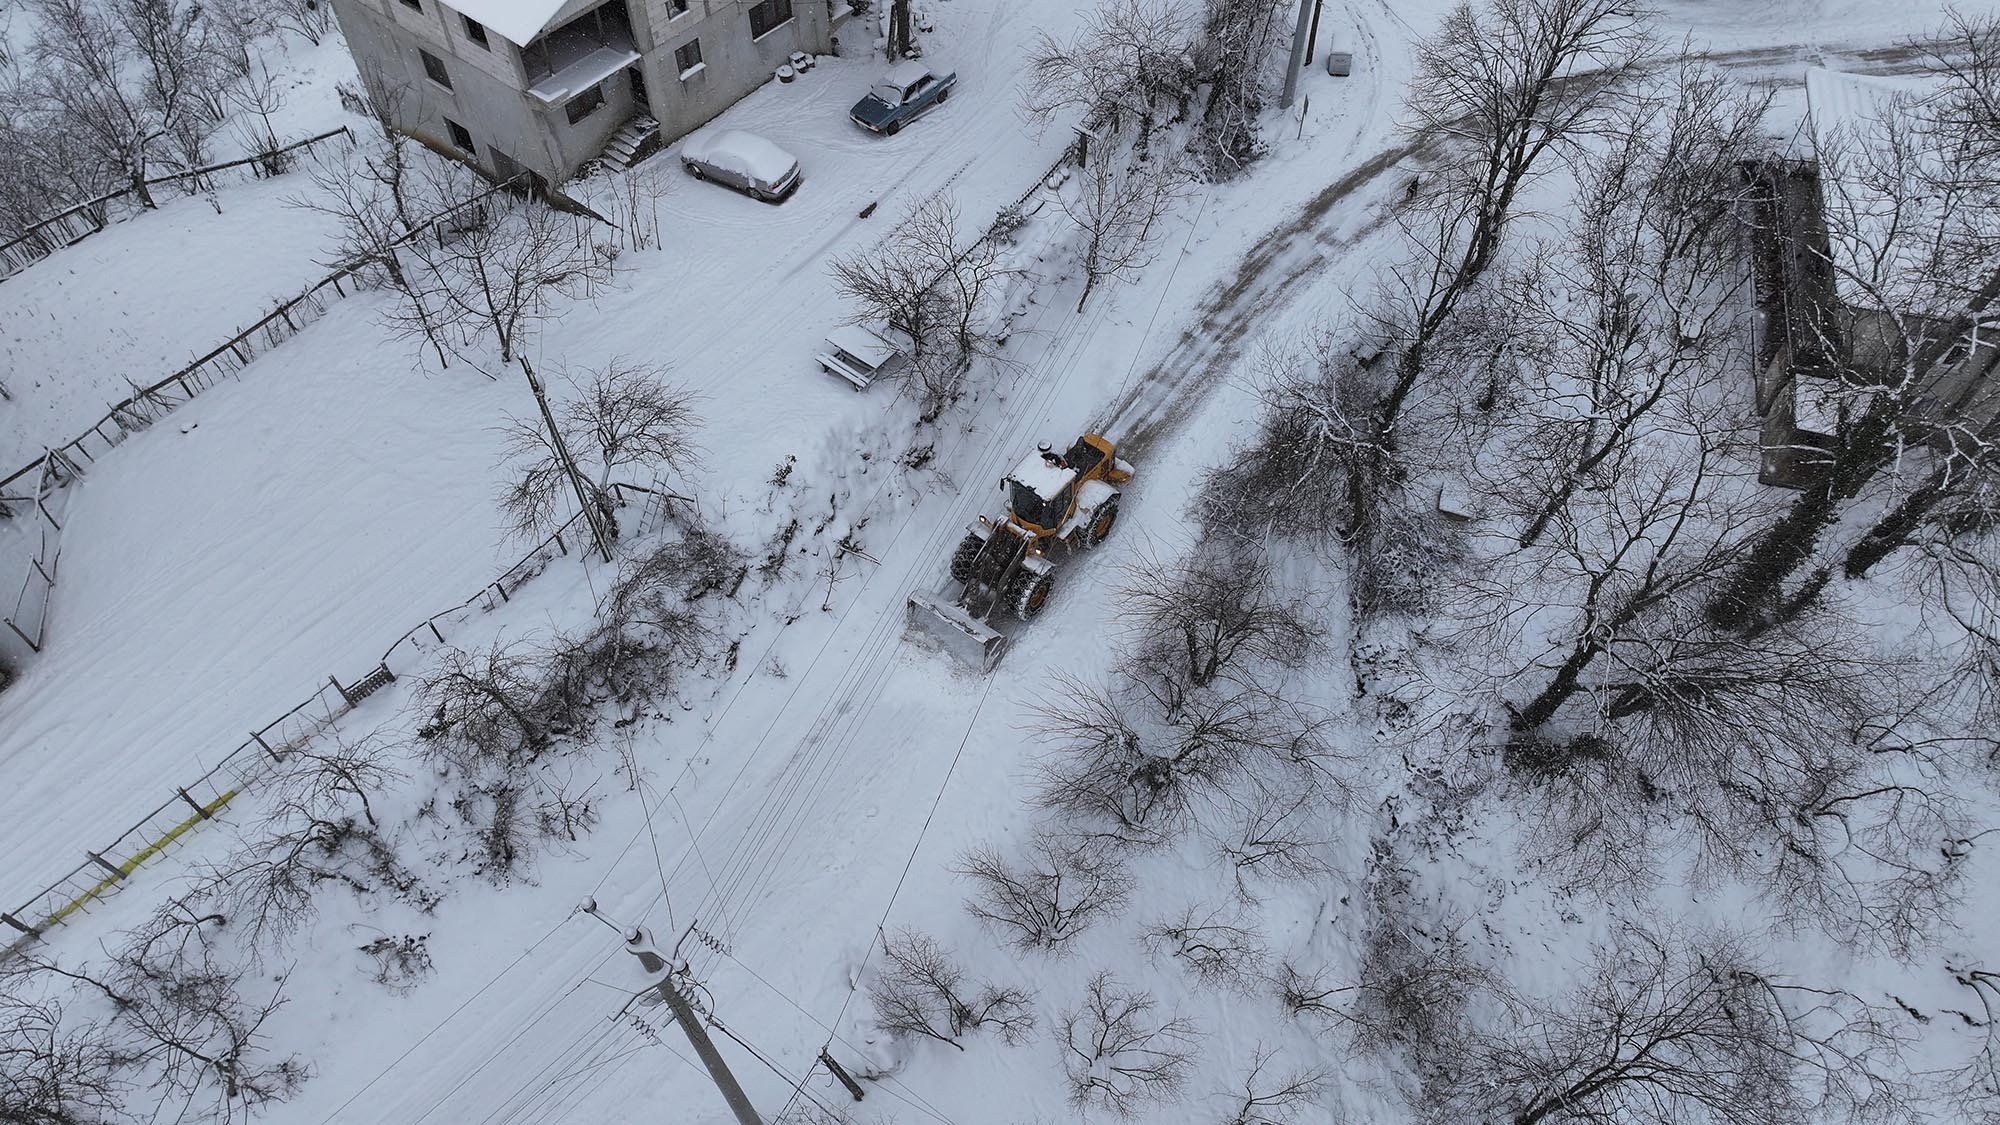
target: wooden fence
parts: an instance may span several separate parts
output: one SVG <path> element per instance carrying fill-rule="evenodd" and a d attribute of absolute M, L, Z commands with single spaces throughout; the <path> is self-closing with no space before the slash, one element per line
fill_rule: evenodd
<path fill-rule="evenodd" d="M 77 204 L 37 222 L 0 246 L 0 282 L 65 247 L 145 210 L 137 201 L 137 189 L 129 186 Z M 247 173 L 250 179 L 267 178 L 281 171 L 288 155 L 338 137 L 352 142 L 352 132 L 345 126 L 260 154 L 147 180 L 147 187 L 173 185 L 191 186 L 194 191 L 212 188 L 224 173 Z"/>

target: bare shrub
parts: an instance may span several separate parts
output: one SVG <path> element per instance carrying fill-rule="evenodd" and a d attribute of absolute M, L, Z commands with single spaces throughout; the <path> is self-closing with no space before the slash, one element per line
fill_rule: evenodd
<path fill-rule="evenodd" d="M 1010 1045 L 1026 1041 L 1032 1034 L 1036 1019 L 1032 1010 L 1033 994 L 1021 989 L 966 981 L 963 969 L 935 939 L 907 928 L 883 942 L 885 964 L 868 990 L 881 1027 L 893 1035 L 916 1035 L 931 1038 L 964 1050 L 963 1036 L 989 1027 Z"/>
<path fill-rule="evenodd" d="M 1186 1079 L 1198 1056 L 1200 1038 L 1195 1023 L 1183 1017 L 1157 1015 L 1158 1002 L 1150 993 L 1125 987 L 1108 971 L 1093 975 L 1082 1002 L 1062 1014 L 1061 1025 L 1070 1104 L 1077 1109 L 1101 1108 L 1129 1118 L 1150 1102 L 1173 1102 L 1182 1094 Z"/>
<path fill-rule="evenodd" d="M 1318 785 L 1275 783 L 1261 781 L 1244 787 L 1229 800 L 1235 814 L 1230 820 L 1207 831 L 1217 855 L 1230 864 L 1240 897 L 1251 900 L 1250 881 L 1253 877 L 1299 881 L 1315 880 L 1333 871 L 1324 854 L 1334 806 Z"/>
<path fill-rule="evenodd" d="M 1141 935 L 1140 941 L 1154 957 L 1171 959 L 1199 982 L 1210 987 L 1247 994 L 1264 980 L 1268 951 L 1262 934 L 1240 917 L 1223 908 L 1189 904 L 1178 913 L 1150 924 Z"/>
<path fill-rule="evenodd" d="M 495 642 L 487 651 L 477 653 L 447 647 L 434 670 L 418 686 L 416 700 L 427 721 L 416 732 L 431 757 L 472 769 L 489 762 L 507 769 L 532 762 L 543 754 L 559 732 L 542 709 L 548 656 L 524 644 Z"/>
<path fill-rule="evenodd" d="M 1059 677 L 1057 701 L 1038 711 L 1040 730 L 1053 749 L 1036 760 L 1038 806 L 1071 817 L 1085 832 L 1101 832 L 1125 843 L 1156 844 L 1171 838 L 1195 820 L 1199 809 L 1222 801 L 1234 783 L 1253 775 L 1294 777 L 1308 786 L 1338 776 L 1327 768 L 1332 753 L 1321 734 L 1320 721 L 1274 696 L 1247 688 L 1224 693 L 1204 691 L 1173 700 L 1170 712 L 1156 719 L 1110 691 Z"/>
<path fill-rule="evenodd" d="M 696 527 L 625 562 L 617 579 L 600 599 L 591 632 L 558 653 L 559 676 L 576 681 L 572 690 L 587 696 L 600 690 L 627 707 L 669 693 L 682 673 L 698 669 L 721 649 L 721 634 L 712 613 L 703 608 L 702 599 L 710 593 L 731 588 L 745 570 L 744 556 L 731 542 L 712 532 Z M 579 699 L 575 706 L 580 710 L 590 699 Z"/>
<path fill-rule="evenodd" d="M 269 819 L 265 833 L 254 836 L 223 862 L 204 868 L 197 877 L 197 896 L 217 904 L 240 929 L 246 945 L 255 952 L 280 949 L 317 914 L 319 890 L 327 886 L 343 887 L 362 898 L 386 892 L 427 912 L 438 900 L 375 829 L 345 815 L 330 820 L 294 806 Z"/>
<path fill-rule="evenodd" d="M 1125 569 L 1119 597 L 1119 612 L 1141 634 L 1141 656 L 1181 662 L 1187 683 L 1198 688 L 1211 686 L 1219 676 L 1249 660 L 1265 660 L 1282 667 L 1296 667 L 1311 654 L 1323 632 L 1301 602 L 1283 600 L 1274 593 L 1270 563 L 1263 553 L 1202 551 L 1170 564 L 1151 557 Z"/>
<path fill-rule="evenodd" d="M 1366 467 L 1380 457 L 1369 423 L 1376 392 L 1371 375 L 1350 355 L 1350 345 L 1337 335 L 1326 331 L 1294 347 L 1266 346 L 1255 359 L 1254 386 L 1263 403 L 1255 436 L 1220 466 L 1206 472 L 1195 501 L 1195 515 L 1209 535 L 1234 538 L 1253 548 L 1266 535 L 1315 542 L 1348 539 L 1357 520 L 1356 498 Z"/>
<path fill-rule="evenodd" d="M 434 973 L 435 966 L 427 946 L 428 935 L 405 935 L 399 938 L 383 933 L 360 947 L 360 951 L 371 959 L 376 966 L 372 980 L 399 995 L 406 995 Z"/>
<path fill-rule="evenodd" d="M 1254 1048 L 1250 1067 L 1236 1089 L 1217 1093 L 1232 1108 L 1223 1125 L 1290 1125 L 1305 1110 L 1321 1101 L 1329 1087 L 1329 1078 L 1325 1071 L 1308 1068 L 1294 1068 L 1272 1076 L 1266 1073 L 1277 1053 L 1259 1044 Z"/>
<path fill-rule="evenodd" d="M 125 1072 L 131 1061 L 106 1026 L 72 1016 L 60 1001 L 15 994 L 11 982 L 0 975 L 0 1014 L 0 1119 L 20 1125 L 74 1125 L 112 1120 L 131 1099 L 130 1078 Z"/>
<path fill-rule="evenodd" d="M 554 411 L 565 444 L 608 527 L 616 529 L 616 485 L 651 493 L 666 474 L 684 475 L 700 463 L 693 395 L 668 381 L 662 366 L 613 359 L 600 368 L 557 372 L 571 391 Z M 503 430 L 514 475 L 500 499 L 517 535 L 546 536 L 560 524 L 563 504 L 574 499 L 567 474 L 542 418 L 511 418 Z"/>
<path fill-rule="evenodd" d="M 1030 841 L 1024 863 L 1009 863 L 991 848 L 975 848 L 961 857 L 955 872 L 972 881 L 975 893 L 965 904 L 969 913 L 993 926 L 1011 945 L 1054 953 L 1104 915 L 1121 909 L 1130 898 L 1133 882 L 1124 864 L 1104 847 L 1089 841 L 1065 840 L 1039 834 Z"/>
<path fill-rule="evenodd" d="M 285 1002 L 286 976 L 280 975 L 266 997 L 250 999 L 243 994 L 250 975 L 220 959 L 209 934 L 223 919 L 184 912 L 171 905 L 124 938 L 106 966 L 73 969 L 32 954 L 15 963 L 23 969 L 75 981 L 109 1001 L 113 1018 L 103 1026 L 112 1043 L 111 1054 L 133 1086 L 146 1085 L 160 1091 L 158 1110 L 174 1104 L 176 1113 L 197 1113 L 213 1121 L 234 1121 L 290 1098 L 309 1075 L 309 1066 L 295 1056 L 273 1056 L 262 1027 Z"/>

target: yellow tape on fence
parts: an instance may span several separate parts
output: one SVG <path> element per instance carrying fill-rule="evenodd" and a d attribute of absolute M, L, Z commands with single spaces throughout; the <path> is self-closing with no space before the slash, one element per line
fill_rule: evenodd
<path fill-rule="evenodd" d="M 201 811 L 177 824 L 160 838 L 119 865 L 120 876 L 107 876 L 87 891 L 49 916 L 42 924 L 43 929 L 59 923 L 97 898 L 188 831 L 226 806 L 241 790 L 231 789 L 202 807 Z"/>

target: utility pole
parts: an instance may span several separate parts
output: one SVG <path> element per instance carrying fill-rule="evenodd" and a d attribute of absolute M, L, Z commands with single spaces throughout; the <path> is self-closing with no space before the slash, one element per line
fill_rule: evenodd
<path fill-rule="evenodd" d="M 1285 81 L 1280 102 L 1280 109 L 1289 109 L 1295 99 L 1307 44 L 1309 27 L 1315 0 L 1300 0 L 1299 12 Z"/>
<path fill-rule="evenodd" d="M 631 927 L 623 932 L 626 950 L 636 955 L 646 973 L 659 975 L 654 986 L 656 993 L 669 1009 L 693 1046 L 740 1125 L 763 1125 L 763 1120 L 754 1108 L 717 1050 L 689 1000 L 679 989 L 667 960 L 654 946 L 650 932 L 643 927 Z"/>
<path fill-rule="evenodd" d="M 591 530 L 593 540 L 605 562 L 612 562 L 608 533 L 602 524 L 602 515 L 593 500 L 591 490 L 585 485 L 552 413 L 543 385 L 526 357 L 522 356 L 519 360 L 536 399 L 545 423 L 552 447 L 565 474 L 572 486 L 584 518 Z"/>
<path fill-rule="evenodd" d="M 889 23 L 889 33 L 887 37 L 887 56 L 890 62 L 900 61 L 911 47 L 911 0 L 891 0 Z"/>

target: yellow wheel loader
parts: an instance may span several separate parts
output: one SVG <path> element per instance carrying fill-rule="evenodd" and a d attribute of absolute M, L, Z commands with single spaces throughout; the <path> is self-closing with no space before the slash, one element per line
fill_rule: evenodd
<path fill-rule="evenodd" d="M 1024 622 L 1038 616 L 1052 592 L 1055 564 L 1048 552 L 1057 543 L 1073 548 L 1095 547 L 1109 535 L 1117 519 L 1120 488 L 1133 477 L 1133 466 L 1116 458 L 1114 443 L 1101 435 L 1085 434 L 1063 454 L 1044 444 L 1000 481 L 1008 497 L 1007 511 L 999 521 L 982 516 L 968 531 L 949 561 L 950 584 L 937 595 L 913 593 L 907 602 L 910 625 L 937 640 L 958 660 L 990 672 L 1002 654 L 1007 638 L 988 622 L 1003 609 Z"/>

